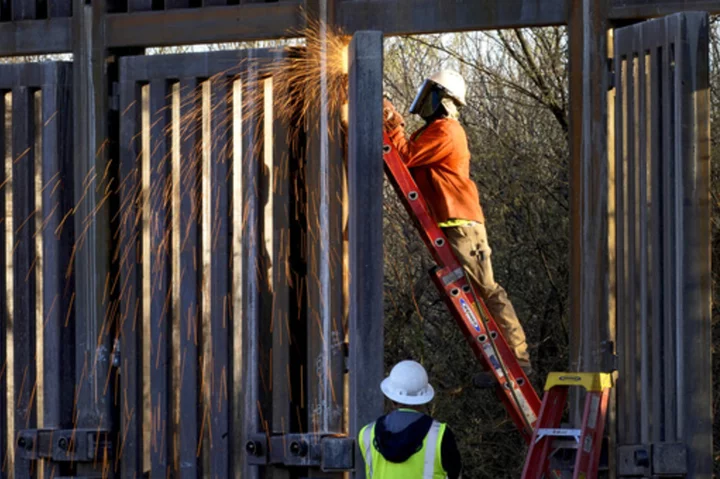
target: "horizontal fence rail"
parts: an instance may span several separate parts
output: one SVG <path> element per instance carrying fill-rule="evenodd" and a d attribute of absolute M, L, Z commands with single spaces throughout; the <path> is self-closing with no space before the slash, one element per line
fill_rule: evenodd
<path fill-rule="evenodd" d="M 304 13 L 313 2 L 298 0 L 96 0 L 99 5 L 89 26 L 104 24 L 102 40 L 109 48 L 145 47 L 277 39 L 297 35 L 304 25 Z M 567 24 L 571 0 L 490 0 L 474 2 L 444 2 L 435 0 L 331 0 L 327 3 L 337 25 L 350 34 L 362 30 L 379 30 L 394 35 L 505 28 L 537 27 Z M 92 8 L 89 3 L 70 0 L 2 0 L 0 4 L 0 56 L 61 53 L 75 51 L 83 36 L 73 31 L 78 25 L 71 20 L 74 8 Z M 680 11 L 705 11 L 720 14 L 720 2 L 716 0 L 656 0 L 651 2 L 643 0 L 614 0 L 609 11 L 611 20 L 638 20 Z"/>

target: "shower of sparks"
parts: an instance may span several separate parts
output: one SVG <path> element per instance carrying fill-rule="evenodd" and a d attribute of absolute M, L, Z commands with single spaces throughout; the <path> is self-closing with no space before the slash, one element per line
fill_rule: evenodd
<path fill-rule="evenodd" d="M 291 316 L 273 293 L 282 284 L 293 289 L 298 305 L 307 293 L 307 282 L 318 281 L 318 273 L 310 270 L 306 281 L 290 268 L 291 237 L 287 227 L 278 229 L 271 219 L 280 210 L 288 221 L 298 213 L 272 201 L 273 195 L 298 195 L 297 185 L 291 184 L 291 162 L 298 154 L 297 132 L 318 130 L 324 70 L 329 138 L 340 141 L 347 100 L 347 49 L 350 38 L 334 28 L 308 18 L 306 28 L 291 33 L 305 40 L 301 45 L 270 51 L 271 59 L 248 56 L 232 68 L 205 80 L 153 81 L 139 87 L 121 108 L 121 158 L 109 158 L 103 171 L 91 169 L 80 184 L 71 185 L 72 171 L 41 171 L 52 164 L 43 161 L 42 137 L 50 130 L 57 133 L 62 114 L 40 112 L 42 101 L 36 102 L 35 137 L 19 148 L 12 143 L 12 97 L 0 98 L 0 111 L 4 112 L 0 141 L 5 164 L 0 190 L 5 187 L 6 211 L 0 227 L 6 236 L 6 290 L 12 293 L 18 274 L 52 299 L 44 304 L 38 295 L 40 326 L 57 330 L 73 326 L 76 308 L 73 274 L 82 249 L 97 247 L 91 234 L 96 218 L 106 216 L 118 227 L 113 232 L 112 270 L 102 284 L 106 318 L 95 341 L 96 350 L 121 344 L 119 368 L 108 367 L 107 377 L 93 377 L 99 361 L 114 361 L 116 351 L 108 351 L 83 366 L 73 402 L 73 415 L 77 421 L 79 396 L 115 390 L 114 403 L 120 407 L 120 437 L 115 445 L 113 465 L 104 454 L 95 454 L 105 473 L 118 468 L 125 454 L 138 447 L 145 467 L 161 465 L 168 471 L 179 471 L 190 449 L 198 458 L 204 454 L 228 456 L 216 442 L 227 438 L 231 407 L 238 408 L 229 383 L 251 373 L 246 365 L 229 372 L 227 367 L 240 364 L 241 329 L 241 294 L 248 294 L 266 333 L 278 328 L 284 341 L 291 345 Z M 12 395 L 6 404 L 11 420 L 4 439 L 9 445 L 1 470 L 12 470 L 17 430 L 43 424 L 40 410 L 58 395 L 45 387 L 41 366 L 15 364 L 10 350 L 0 370 L 0 381 L 6 381 Z M 14 172 L 28 170 L 37 177 L 35 204 L 27 217 L 13 216 Z M 264 349 L 260 340 L 255 386 L 271 393 L 274 374 L 284 374 L 288 390 L 292 390 L 291 366 L 272 368 L 273 349 Z M 39 365 L 54 339 L 47 336 L 35 345 L 27 345 Z M 7 341 L 0 348 L 13 349 L 14 321 L 12 297 L 8 301 Z M 34 243 L 30 262 L 13 262 L 29 233 Z M 306 403 L 305 385 L 301 382 L 293 413 L 301 424 L 301 408 L 316 407 Z M 47 247 L 73 238 L 67 256 L 47 256 Z M 43 276 L 42 266 L 52 262 L 64 281 Z M 269 434 L 266 406 L 256 404 L 260 426 Z M 332 337 L 321 337 L 338 347 L 341 327 L 334 323 Z M 321 226 L 316 218 L 308 218 L 310 242 Z M 330 383 L 332 401 L 337 402 L 342 385 Z M 288 144 L 284 151 L 262 152 L 273 144 Z M 312 374 L 316 365 L 310 364 L 298 374 Z M 104 142 L 98 154 L 107 156 L 109 143 Z M 184 443 L 188 434 L 197 440 L 189 447 Z M 319 201 L 309 191 L 306 204 Z M 132 421 L 140 432 L 130 438 Z M 329 261 L 342 262 L 334 250 Z M 240 264 L 249 257 L 255 264 Z M 253 253 L 243 257 L 243 247 Z M 281 130 L 287 138 L 275 138 Z M 69 204 L 74 188 L 75 204 Z M 342 175 L 336 167 L 330 174 Z"/>

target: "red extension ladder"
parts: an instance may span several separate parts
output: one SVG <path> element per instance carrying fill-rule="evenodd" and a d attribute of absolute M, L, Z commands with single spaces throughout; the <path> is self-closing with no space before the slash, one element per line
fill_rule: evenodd
<path fill-rule="evenodd" d="M 514 422 L 527 442 L 530 443 L 541 406 L 539 397 L 520 366 L 482 300 L 474 292 L 462 266 L 455 257 L 442 230 L 430 217 L 426 203 L 402 158 L 385 133 L 383 151 L 386 173 L 411 217 L 437 265 L 431 272 L 433 281 L 442 294 L 456 322 L 464 334 L 475 354 L 486 370 L 490 371 L 497 382 L 497 392 Z"/>

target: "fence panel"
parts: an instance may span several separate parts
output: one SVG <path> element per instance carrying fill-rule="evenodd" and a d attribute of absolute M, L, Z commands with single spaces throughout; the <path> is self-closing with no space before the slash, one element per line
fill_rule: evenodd
<path fill-rule="evenodd" d="M 616 280 L 619 365 L 617 435 L 619 476 L 685 474 L 689 477 L 710 477 L 712 469 L 711 388 L 709 177 L 708 17 L 703 13 L 677 14 L 615 31 L 616 102 L 615 106 Z"/>
<path fill-rule="evenodd" d="M 3 221 L 0 229 L 6 246 L 0 253 L 4 273 L 1 280 L 3 291 L 0 309 L 0 381 L 4 392 L 0 404 L 2 466 L 4 475 L 19 477 L 34 477 L 41 472 L 46 478 L 61 471 L 59 463 L 49 462 L 41 465 L 33 459 L 53 457 L 38 429 L 57 430 L 72 428 L 73 394 L 75 377 L 74 334 L 75 322 L 74 311 L 73 254 L 75 237 L 72 219 L 68 220 L 73 210 L 72 139 L 71 66 L 66 63 L 0 65 L 0 110 L 2 114 L 0 130 L 0 151 L 3 159 L 1 200 Z M 8 410 L 13 410 L 13 416 L 6 416 Z"/>
<path fill-rule="evenodd" d="M 280 129 L 273 108 L 273 84 L 266 67 L 268 62 L 283 58 L 283 52 L 250 50 L 199 54 L 125 58 L 121 61 L 120 136 L 121 206 L 120 257 L 122 318 L 121 463 L 122 477 L 133 477 L 148 470 L 153 477 L 179 474 L 190 477 L 236 477 L 241 471 L 249 473 L 243 439 L 246 435 L 276 429 L 272 419 L 272 385 L 279 373 L 287 385 L 292 379 L 284 373 L 290 364 L 271 365 L 274 320 L 282 317 L 287 324 L 288 309 L 275 308 L 272 297 L 272 260 L 281 257 L 290 247 L 288 234 L 280 243 L 273 238 L 289 230 L 290 153 L 285 130 Z M 276 280 L 287 288 L 287 276 Z"/>

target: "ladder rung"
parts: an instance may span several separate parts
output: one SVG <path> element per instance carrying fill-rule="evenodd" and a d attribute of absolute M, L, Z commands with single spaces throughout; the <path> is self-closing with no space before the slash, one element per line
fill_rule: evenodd
<path fill-rule="evenodd" d="M 580 429 L 549 428 L 540 428 L 537 430 L 536 443 L 545 437 L 573 437 L 577 443 L 579 442 L 582 433 Z"/>

